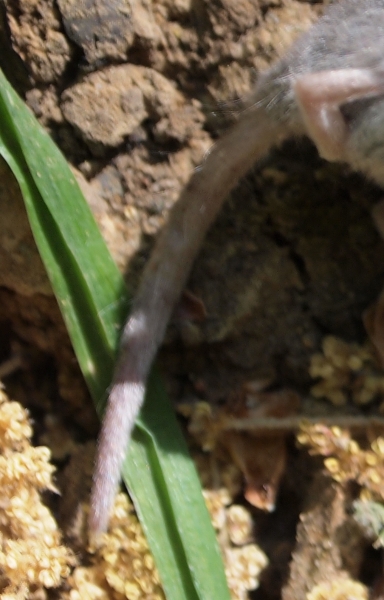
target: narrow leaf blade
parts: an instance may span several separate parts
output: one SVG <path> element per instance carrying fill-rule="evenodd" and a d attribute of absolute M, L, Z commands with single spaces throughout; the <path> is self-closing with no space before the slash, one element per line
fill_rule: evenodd
<path fill-rule="evenodd" d="M 108 251 L 91 213 L 65 160 L 57 148 L 16 94 L 0 71 L 0 152 L 15 174 L 22 191 L 34 236 L 56 294 L 80 365 L 100 415 L 105 404 L 105 390 L 110 380 L 119 328 L 128 304 L 128 297 L 123 280 Z M 230 599 L 216 540 L 202 496 L 197 476 L 170 404 L 157 377 L 151 377 L 148 397 L 124 466 L 123 477 L 130 491 L 156 561 L 168 600 L 197 600 Z"/>

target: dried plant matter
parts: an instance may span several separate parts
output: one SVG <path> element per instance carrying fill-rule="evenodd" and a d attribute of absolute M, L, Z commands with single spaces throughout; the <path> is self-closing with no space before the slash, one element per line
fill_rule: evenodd
<path fill-rule="evenodd" d="M 45 447 L 34 448 L 30 445 L 32 432 L 26 411 L 18 403 L 9 401 L 4 393 L 0 389 L 0 470 L 1 492 L 0 537 L 1 598 L 20 600 L 29 597 L 31 588 L 53 588 L 59 586 L 62 578 L 67 577 L 72 559 L 70 551 L 61 544 L 61 537 L 55 521 L 47 507 L 41 501 L 41 492 L 47 489 L 54 490 L 52 475 L 54 468 L 49 462 L 51 452 Z"/>
<path fill-rule="evenodd" d="M 165 598 L 160 583 L 158 574 L 146 540 L 132 506 L 126 495 L 121 493 L 117 497 L 114 506 L 108 533 L 104 534 L 97 549 L 90 549 L 93 555 L 90 566 L 81 565 L 75 569 L 68 581 L 72 590 L 64 597 L 70 600 L 121 600 L 125 598 L 132 600 L 161 600 Z"/>
<path fill-rule="evenodd" d="M 119 493 L 116 499 L 108 532 L 102 536 L 98 548 L 91 548 L 91 564 L 87 566 L 81 565 L 76 568 L 67 580 L 71 590 L 61 597 L 66 600 L 139 600 L 163 600 L 165 597 L 160 583 L 159 576 L 145 538 L 132 506 L 125 494 Z M 267 559 L 263 552 L 252 541 L 252 531 L 253 525 L 250 513 L 242 506 L 233 505 L 231 496 L 227 489 L 221 488 L 217 490 L 205 490 L 204 495 L 219 541 L 223 555 L 232 600 L 247 600 L 249 591 L 258 587 L 260 574 L 267 564 Z"/>
<path fill-rule="evenodd" d="M 323 341 L 321 353 L 312 356 L 310 366 L 310 375 L 314 378 L 319 378 L 319 382 L 310 390 L 314 397 L 323 397 L 328 399 L 336 406 L 345 405 L 349 400 L 358 405 L 364 405 L 379 397 L 384 395 L 384 374 L 379 370 L 373 348 L 367 344 L 363 346 L 353 343 L 348 343 L 338 338 L 331 336 L 326 336 Z"/>
<path fill-rule="evenodd" d="M 253 525 L 251 515 L 245 507 L 233 504 L 228 489 L 220 488 L 219 489 L 205 490 L 203 492 L 219 541 L 224 560 L 225 569 L 232 600 L 247 600 L 248 592 L 258 587 L 260 574 L 268 564 L 268 559 L 262 551 L 252 540 L 252 533 Z"/>
<path fill-rule="evenodd" d="M 161 600 L 165 598 L 154 562 L 139 522 L 126 495 L 120 493 L 116 499 L 108 532 L 104 534 L 98 549 L 90 548 L 87 560 L 75 559 L 70 549 L 63 545 L 56 522 L 48 509 L 41 501 L 41 492 L 46 490 L 56 491 L 51 478 L 55 469 L 50 462 L 49 448 L 31 446 L 32 429 L 26 411 L 19 403 L 10 401 L 0 389 L 0 475 L 1 491 L 0 534 L 0 600 L 23 600 L 30 597 L 32 591 L 61 587 L 61 600 Z M 233 505 L 230 493 L 222 487 L 219 491 L 205 491 L 204 495 L 219 539 L 225 562 L 227 576 L 233 600 L 247 600 L 249 591 L 258 586 L 260 572 L 266 567 L 267 560 L 264 554 L 252 541 L 252 517 L 244 507 Z"/>
<path fill-rule="evenodd" d="M 324 463 L 327 469 L 335 481 L 342 482 L 354 480 L 373 496 L 384 499 L 384 438 L 380 437 L 373 441 L 367 450 L 361 448 L 357 442 L 351 438 L 349 432 L 344 431 L 337 427 L 329 428 L 323 425 L 308 426 L 303 424 L 297 440 L 302 444 L 309 446 L 311 454 L 319 454 L 327 457 Z"/>
<path fill-rule="evenodd" d="M 366 587 L 360 583 L 347 578 L 342 578 L 329 582 L 325 582 L 315 586 L 307 596 L 307 600 L 368 600 L 368 591 Z"/>

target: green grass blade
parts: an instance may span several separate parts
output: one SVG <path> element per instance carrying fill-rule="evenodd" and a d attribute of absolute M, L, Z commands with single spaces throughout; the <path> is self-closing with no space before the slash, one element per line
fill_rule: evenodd
<path fill-rule="evenodd" d="M 105 390 L 110 381 L 120 325 L 128 306 L 127 292 L 122 278 L 107 249 L 93 217 L 63 156 L 20 99 L 0 72 L 0 152 L 15 174 L 23 195 L 34 236 L 60 306 L 80 365 L 99 412 L 104 408 Z M 123 477 L 129 488 L 158 567 L 168 600 L 227 600 L 229 594 L 216 541 L 202 497 L 199 482 L 169 402 L 157 377 L 152 376 L 147 399 L 124 468 Z"/>

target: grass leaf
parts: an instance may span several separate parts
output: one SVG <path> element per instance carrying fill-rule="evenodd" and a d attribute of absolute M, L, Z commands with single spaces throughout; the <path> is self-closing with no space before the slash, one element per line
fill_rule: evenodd
<path fill-rule="evenodd" d="M 129 305 L 125 284 L 109 252 L 73 175 L 61 153 L 12 88 L 0 70 L 0 153 L 11 168 L 20 186 L 35 239 L 58 301 L 81 368 L 99 413 L 102 414 L 105 402 L 105 391 L 111 378 L 119 329 Z M 199 482 L 169 401 L 157 376 L 152 374 L 146 401 L 124 466 L 123 477 L 129 489 L 158 567 L 168 600 L 227 600 L 229 596 L 220 553 L 202 496 Z"/>

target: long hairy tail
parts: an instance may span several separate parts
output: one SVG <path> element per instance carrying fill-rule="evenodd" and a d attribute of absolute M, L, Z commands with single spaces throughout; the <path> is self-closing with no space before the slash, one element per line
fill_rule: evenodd
<path fill-rule="evenodd" d="M 215 144 L 202 165 L 193 175 L 171 212 L 169 220 L 161 234 L 146 268 L 134 302 L 131 314 L 122 332 L 119 357 L 116 365 L 98 445 L 91 501 L 89 524 L 92 535 L 105 530 L 108 524 L 109 514 L 119 482 L 122 465 L 135 421 L 144 400 L 146 380 L 155 355 L 162 342 L 169 319 L 185 284 L 193 262 L 208 229 L 231 190 L 255 162 L 266 155 L 270 148 L 289 135 L 285 127 L 271 121 L 265 111 L 258 105 L 247 110 L 236 124 Z"/>

